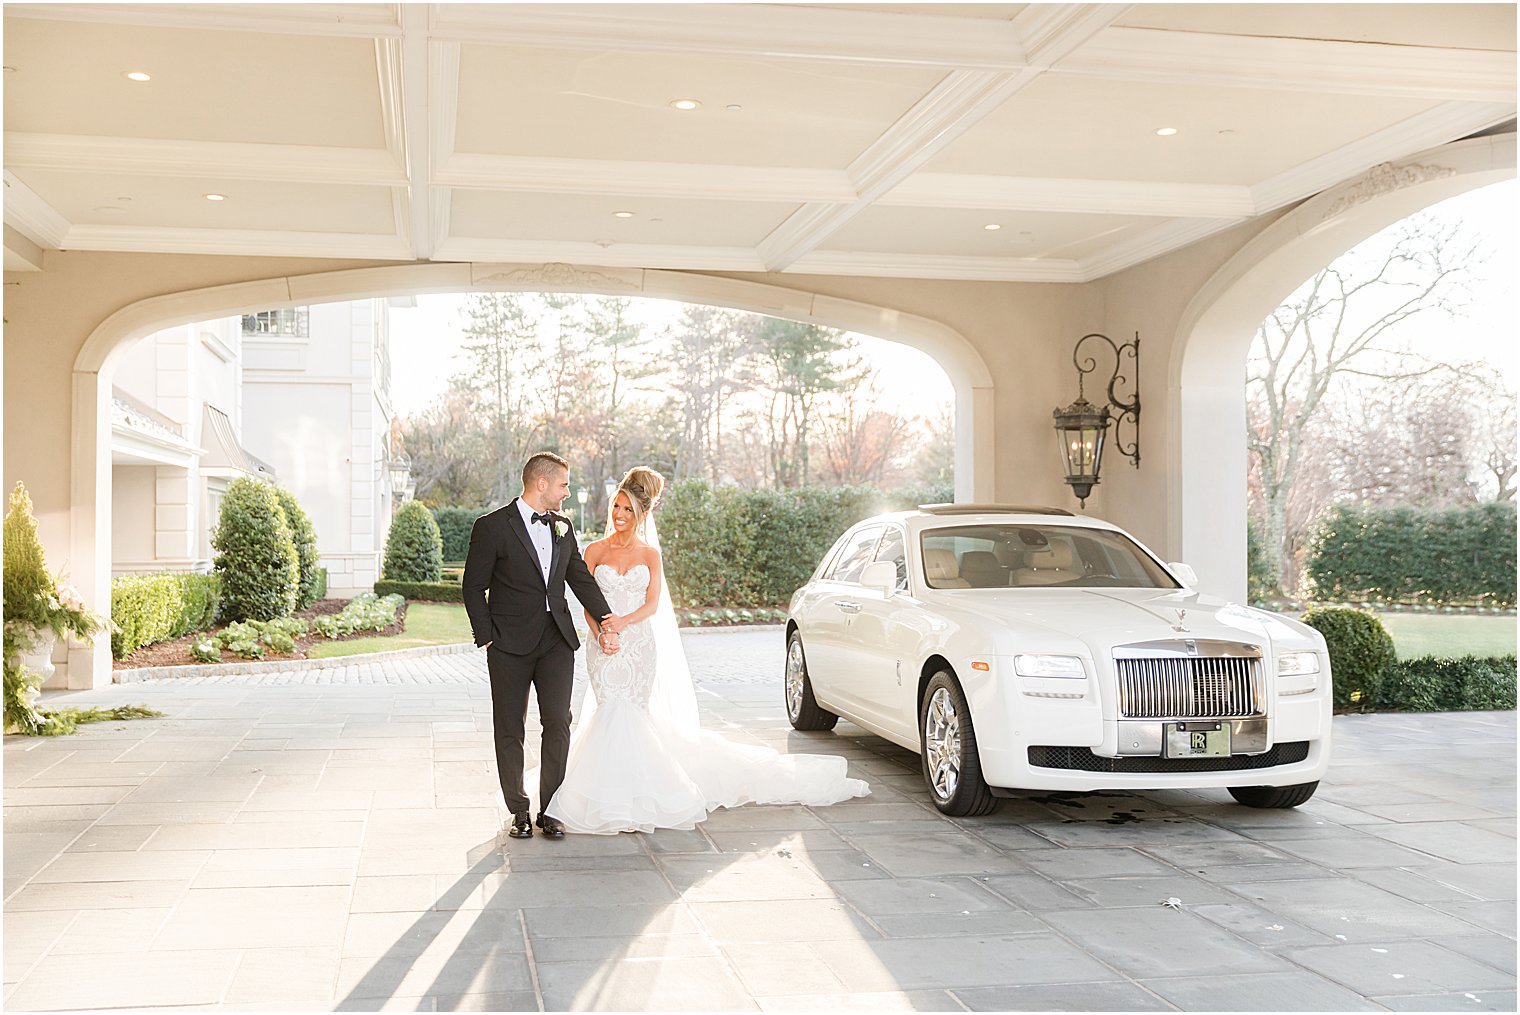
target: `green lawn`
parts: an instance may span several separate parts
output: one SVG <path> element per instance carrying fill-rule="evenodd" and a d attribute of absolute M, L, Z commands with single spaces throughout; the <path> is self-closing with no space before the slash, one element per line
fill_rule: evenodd
<path fill-rule="evenodd" d="M 1424 656 L 1453 657 L 1472 655 L 1484 657 L 1510 655 L 1516 653 L 1517 641 L 1516 618 L 1500 616 L 1385 614 L 1378 615 L 1394 641 L 1398 657 L 1402 659 Z"/>
<path fill-rule="evenodd" d="M 389 637 L 375 637 L 320 643 L 312 647 L 308 655 L 314 658 L 324 658 L 364 654 L 423 646 L 473 642 L 467 617 L 462 604 L 414 602 L 408 606 L 405 631 L 400 635 Z"/>

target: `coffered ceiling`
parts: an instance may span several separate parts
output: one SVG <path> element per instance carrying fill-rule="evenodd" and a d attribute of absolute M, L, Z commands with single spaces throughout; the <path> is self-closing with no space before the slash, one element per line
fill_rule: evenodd
<path fill-rule="evenodd" d="M 1515 6 L 1507 4 L 853 4 L 360 4 L 6 4 L 4 11 L 4 149 L 6 268 L 35 268 L 47 249 L 501 261 L 996 280 L 1085 281 L 1119 270 L 1305 197 L 1375 166 L 1504 122 L 1515 117 Z"/>

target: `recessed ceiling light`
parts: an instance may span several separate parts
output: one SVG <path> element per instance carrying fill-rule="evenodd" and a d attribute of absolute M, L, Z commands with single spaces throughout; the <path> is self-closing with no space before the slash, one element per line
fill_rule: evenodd
<path fill-rule="evenodd" d="M 735 103 L 729 104 L 724 108 L 729 111 L 742 111 L 742 105 Z"/>
<path fill-rule="evenodd" d="M 676 109 L 687 111 L 698 109 L 701 105 L 700 101 L 688 98 L 684 98 L 671 101 L 670 106 Z"/>
<path fill-rule="evenodd" d="M 627 219 L 634 217 L 634 212 L 623 210 L 612 212 L 613 216 L 614 217 Z"/>
<path fill-rule="evenodd" d="M 983 226 L 984 230 L 991 231 L 999 230 L 1002 228 L 1000 224 L 996 223 L 990 223 Z"/>
<path fill-rule="evenodd" d="M 1232 128 L 1226 128 L 1216 131 L 1220 135 L 1232 135 L 1238 132 Z"/>
<path fill-rule="evenodd" d="M 218 193 L 210 193 L 202 195 L 207 201 L 220 202 L 226 200 L 226 196 Z"/>
<path fill-rule="evenodd" d="M 142 71 L 133 71 L 131 72 L 126 72 L 124 76 L 133 81 L 138 82 L 146 82 L 151 80 L 151 75 Z"/>
<path fill-rule="evenodd" d="M 124 214 L 126 209 L 118 205 L 105 205 L 98 206 L 93 210 L 103 213 Z"/>
<path fill-rule="evenodd" d="M 1163 127 L 1156 130 L 1155 134 L 1159 136 L 1171 136 L 1178 133 L 1178 129 L 1174 127 Z"/>

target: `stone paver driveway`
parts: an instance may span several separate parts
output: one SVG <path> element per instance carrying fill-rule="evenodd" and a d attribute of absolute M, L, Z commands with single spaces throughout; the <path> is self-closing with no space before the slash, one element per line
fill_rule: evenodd
<path fill-rule="evenodd" d="M 794 734 L 780 711 L 781 636 L 774 629 L 687 638 L 709 726 L 786 750 L 843 753 L 874 794 L 833 808 L 748 808 L 718 812 L 699 831 L 519 842 L 505 838 L 493 771 L 483 659 L 474 653 L 303 674 L 152 682 L 71 696 L 80 703 L 144 701 L 169 713 L 167 719 L 104 724 L 55 740 L 6 738 L 4 758 L 4 991 L 7 1010 L 181 1006 L 232 1010 L 737 1009 L 1515 1010 L 1515 714 L 1340 717 L 1333 774 L 1312 802 L 1292 812 L 1238 808 L 1223 792 L 1028 796 L 987 818 L 947 821 L 925 803 L 912 755 L 843 723 L 834 734 Z"/>

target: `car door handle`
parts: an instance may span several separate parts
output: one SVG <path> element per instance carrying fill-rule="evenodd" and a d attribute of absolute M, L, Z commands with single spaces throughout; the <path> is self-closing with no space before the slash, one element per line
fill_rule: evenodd
<path fill-rule="evenodd" d="M 862 606 L 860 603 L 852 601 L 837 601 L 836 606 L 843 612 L 853 614 L 861 612 Z"/>

